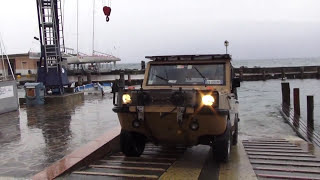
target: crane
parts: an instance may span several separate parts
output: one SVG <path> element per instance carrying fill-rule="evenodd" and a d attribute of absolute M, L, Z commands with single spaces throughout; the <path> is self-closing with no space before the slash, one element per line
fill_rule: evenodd
<path fill-rule="evenodd" d="M 37 81 L 41 82 L 45 85 L 47 90 L 51 90 L 56 93 L 63 94 L 64 92 L 64 86 L 69 85 L 69 83 L 66 69 L 67 65 L 66 60 L 62 58 L 62 53 L 65 52 L 62 16 L 61 4 L 61 0 L 37 0 L 37 7 L 39 27 L 41 51 L 40 61 L 38 67 Z"/>

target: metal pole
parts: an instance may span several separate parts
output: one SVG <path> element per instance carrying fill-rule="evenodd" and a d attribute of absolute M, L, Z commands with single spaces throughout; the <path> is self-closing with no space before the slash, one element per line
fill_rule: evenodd
<path fill-rule="evenodd" d="M 79 5 L 79 0 L 77 0 L 77 57 L 79 54 L 79 50 L 78 52 L 79 48 L 79 7 L 78 3 Z"/>
<path fill-rule="evenodd" d="M 93 31 L 92 29 L 93 33 L 92 36 L 93 34 L 92 43 L 92 55 L 94 55 L 94 42 L 95 38 L 94 29 L 95 21 L 94 14 L 95 10 L 94 12 L 95 8 L 95 0 L 93 0 Z"/>
<path fill-rule="evenodd" d="M 7 61 L 8 64 L 13 78 L 15 81 L 15 76 L 12 69 L 10 62 L 10 61 L 7 54 L 6 55 L 6 51 L 3 41 L 1 34 L 0 35 L 0 41 L 1 39 L 0 45 L 2 42 L 3 47 L 3 51 L 6 57 Z"/>
<path fill-rule="evenodd" d="M 4 57 L 1 43 L 0 41 L 0 45 L 2 60 L 1 58 L 2 62 L 2 68 L 4 79 L 8 78 L 6 76 L 5 66 L 4 59 Z"/>

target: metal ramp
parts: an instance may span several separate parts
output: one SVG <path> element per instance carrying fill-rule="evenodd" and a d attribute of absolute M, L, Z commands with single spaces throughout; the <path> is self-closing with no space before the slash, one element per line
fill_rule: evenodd
<path fill-rule="evenodd" d="M 173 147 L 155 146 L 147 143 L 144 153 L 139 157 L 126 157 L 120 152 L 115 154 L 111 156 L 108 156 L 84 168 L 77 171 L 72 172 L 68 177 L 68 179 L 119 179 L 128 179 L 126 178 L 135 179 L 158 179 L 178 158 L 182 156 L 186 149 L 185 147 Z"/>
<path fill-rule="evenodd" d="M 306 151 L 294 144 L 284 139 L 252 139 L 242 141 L 243 144 L 251 164 L 259 180 L 260 179 L 305 179 L 303 180 L 313 179 L 320 180 L 320 159 L 315 156 L 308 151 Z"/>

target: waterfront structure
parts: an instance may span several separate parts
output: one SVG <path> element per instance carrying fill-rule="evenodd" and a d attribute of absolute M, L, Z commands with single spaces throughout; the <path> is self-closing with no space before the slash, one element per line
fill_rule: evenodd
<path fill-rule="evenodd" d="M 30 59 L 28 53 L 21 53 L 19 54 L 12 54 L 8 55 L 9 61 L 12 68 L 13 74 L 17 75 L 21 75 L 36 74 L 37 72 L 37 66 L 38 60 L 34 59 Z M 3 61 L 5 62 L 0 64 L 0 69 L 4 69 L 3 70 L 0 72 L 2 76 L 5 73 L 9 75 L 12 75 L 10 70 L 9 65 L 7 61 Z M 4 68 L 3 67 L 4 64 Z"/>

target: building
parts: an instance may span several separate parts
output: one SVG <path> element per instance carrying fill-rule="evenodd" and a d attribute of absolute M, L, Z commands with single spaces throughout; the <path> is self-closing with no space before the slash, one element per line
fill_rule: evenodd
<path fill-rule="evenodd" d="M 37 64 L 39 60 L 35 59 L 30 59 L 28 53 L 23 53 L 25 54 L 14 54 L 8 55 L 9 60 L 14 74 L 17 75 L 21 75 L 36 74 L 37 72 Z M 4 69 L 7 75 L 11 75 L 11 72 L 8 64 L 5 55 L 2 63 L 2 59 L 0 56 L 0 74 L 3 75 L 3 71 Z M 3 65 L 4 63 L 4 67 L 3 69 Z"/>

